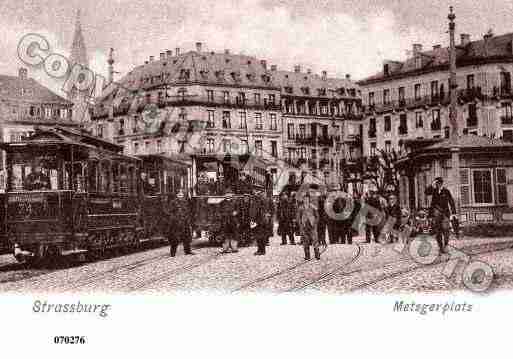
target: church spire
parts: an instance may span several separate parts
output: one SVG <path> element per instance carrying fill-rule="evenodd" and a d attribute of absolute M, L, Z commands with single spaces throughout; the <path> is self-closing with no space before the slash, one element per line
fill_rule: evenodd
<path fill-rule="evenodd" d="M 84 39 L 82 32 L 81 21 L 81 12 L 78 8 L 76 17 L 75 30 L 71 50 L 70 63 L 75 64 L 79 64 L 84 66 L 88 66 L 87 52 Z"/>

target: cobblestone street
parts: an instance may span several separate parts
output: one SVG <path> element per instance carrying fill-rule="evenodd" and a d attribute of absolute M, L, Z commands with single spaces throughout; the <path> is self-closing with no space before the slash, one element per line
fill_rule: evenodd
<path fill-rule="evenodd" d="M 275 237 L 267 249 L 267 256 L 254 256 L 255 247 L 241 248 L 238 253 L 220 255 L 218 248 L 206 247 L 196 242 L 195 256 L 184 256 L 180 249 L 176 258 L 169 257 L 168 246 L 80 265 L 56 269 L 30 269 L 19 267 L 10 256 L 2 256 L 0 264 L 0 292 L 40 292 L 61 293 L 86 292 L 103 293 L 167 293 L 175 291 L 186 292 L 204 292 L 220 294 L 241 293 L 304 293 L 311 294 L 322 293 L 339 294 L 353 292 L 376 293 L 390 293 L 415 291 L 434 292 L 464 289 L 461 278 L 462 266 L 458 265 L 450 278 L 444 275 L 444 269 L 448 268 L 449 255 L 445 254 L 430 265 L 422 265 L 410 258 L 407 251 L 398 252 L 392 244 L 368 244 L 358 237 L 353 245 L 329 245 L 320 260 L 304 261 L 302 246 L 281 246 L 279 238 Z M 483 261 L 492 267 L 495 275 L 492 289 L 509 288 L 513 287 L 513 266 L 511 255 L 513 240 L 509 238 L 483 239 L 452 240 L 451 245 L 465 253 L 472 249 L 471 260 Z"/>

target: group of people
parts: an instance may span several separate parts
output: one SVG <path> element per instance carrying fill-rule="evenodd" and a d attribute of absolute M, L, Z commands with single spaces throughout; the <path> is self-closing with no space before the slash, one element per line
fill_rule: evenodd
<path fill-rule="evenodd" d="M 229 190 L 222 206 L 221 225 L 219 234 L 223 239 L 223 253 L 237 252 L 239 246 L 248 246 L 256 241 L 257 249 L 255 255 L 264 255 L 270 238 L 273 234 L 273 217 L 275 211 L 278 224 L 278 234 L 281 238 L 281 245 L 296 245 L 296 235 L 299 236 L 306 260 L 310 260 L 312 246 L 316 260 L 321 258 L 320 246 L 335 243 L 352 244 L 353 237 L 361 227 L 365 226 L 365 239 L 367 243 L 398 241 L 400 227 L 409 221 L 409 214 L 401 207 L 395 194 L 390 194 L 386 199 L 373 190 L 363 196 L 357 194 L 350 196 L 334 189 L 335 194 L 325 193 L 315 194 L 309 191 L 304 193 L 282 192 L 275 210 L 273 204 L 262 192 L 235 196 Z M 448 244 L 450 229 L 450 221 L 455 219 L 456 210 L 454 201 L 449 190 L 443 186 L 443 179 L 439 177 L 426 190 L 426 194 L 432 196 L 430 215 L 433 221 L 433 231 L 440 247 L 440 252 L 444 252 Z M 180 192 L 172 206 L 173 218 L 170 231 L 171 255 L 175 256 L 178 243 L 183 241 L 185 254 L 192 254 L 189 243 L 192 237 L 191 206 Z"/>

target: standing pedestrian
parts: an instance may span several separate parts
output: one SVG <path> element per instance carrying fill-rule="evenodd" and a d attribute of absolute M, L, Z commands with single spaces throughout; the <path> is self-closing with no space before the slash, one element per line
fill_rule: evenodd
<path fill-rule="evenodd" d="M 291 245 L 295 245 L 293 222 L 292 216 L 294 211 L 293 206 L 292 200 L 288 198 L 287 193 L 283 192 L 280 197 L 280 200 L 278 204 L 277 214 L 278 218 L 278 233 L 281 237 L 281 245 L 287 245 L 287 236 Z"/>
<path fill-rule="evenodd" d="M 305 260 L 310 260 L 310 246 L 313 246 L 315 257 L 318 261 L 320 259 L 320 255 L 318 235 L 318 225 L 319 219 L 318 214 L 318 210 L 311 202 L 311 198 L 309 193 L 306 193 L 303 197 L 303 201 L 297 212 L 297 221 L 299 225 L 299 229 L 304 249 Z"/>
<path fill-rule="evenodd" d="M 238 252 L 238 243 L 239 219 L 239 213 L 238 209 L 239 205 L 237 199 L 233 195 L 230 188 L 227 191 L 228 198 L 223 201 L 222 225 L 223 245 L 223 249 L 221 253 L 234 253 Z"/>
<path fill-rule="evenodd" d="M 265 247 L 269 237 L 272 236 L 272 215 L 270 210 L 266 201 L 265 194 L 257 192 L 255 197 L 254 206 L 252 203 L 252 208 L 254 208 L 250 227 L 251 225 L 252 236 L 255 240 L 257 245 L 257 251 L 253 254 L 258 255 L 265 255 L 266 251 Z"/>
<path fill-rule="evenodd" d="M 401 220 L 402 214 L 401 209 L 396 196 L 393 194 L 391 194 L 388 199 L 388 202 L 385 211 L 386 217 L 387 231 L 392 242 L 396 242 L 399 238 L 392 233 L 395 231 L 398 231 L 401 224 Z M 392 228 L 388 228 L 390 225 Z M 393 229 L 394 231 L 390 230 Z"/>
<path fill-rule="evenodd" d="M 168 231 L 168 237 L 170 244 L 170 254 L 173 258 L 176 254 L 177 248 L 180 242 L 183 243 L 184 251 L 186 255 L 191 255 L 195 254 L 191 250 L 192 233 L 191 228 L 191 224 L 192 213 L 190 201 L 185 198 L 185 194 L 180 190 L 171 204 L 171 209 L 169 215 L 171 216 L 170 225 Z"/>
<path fill-rule="evenodd" d="M 318 236 L 320 244 L 325 245 L 326 245 L 326 233 L 328 218 L 325 208 L 326 200 L 326 195 L 322 192 L 318 198 L 318 213 L 319 217 L 318 228 Z"/>
<path fill-rule="evenodd" d="M 443 186 L 443 177 L 437 177 L 433 182 L 431 186 L 427 187 L 425 193 L 428 195 L 432 196 L 430 209 L 430 213 L 433 219 L 433 227 L 438 244 L 442 253 L 446 253 L 446 248 L 449 242 L 450 226 L 450 219 L 456 218 L 456 209 L 454 200 L 449 190 Z"/>
<path fill-rule="evenodd" d="M 250 209 L 252 205 L 251 200 L 251 194 L 244 194 L 240 201 L 238 201 L 240 206 L 238 214 L 239 214 L 238 219 L 240 225 L 239 228 L 239 246 L 245 247 L 251 245 L 250 223 L 252 219 L 251 213 Z"/>
<path fill-rule="evenodd" d="M 367 208 L 366 213 L 366 222 L 365 226 L 366 230 L 366 242 L 369 243 L 371 242 L 371 236 L 373 237 L 375 242 L 379 244 L 379 240 L 381 229 L 381 225 L 384 205 L 376 190 L 372 189 L 369 196 L 366 198 L 365 205 L 371 208 Z"/>

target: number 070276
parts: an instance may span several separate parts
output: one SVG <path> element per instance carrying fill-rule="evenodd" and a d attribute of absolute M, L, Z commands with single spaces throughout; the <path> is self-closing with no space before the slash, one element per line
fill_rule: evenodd
<path fill-rule="evenodd" d="M 56 344 L 86 344 L 86 337 L 84 336 L 54 336 L 53 340 L 55 345 Z"/>

